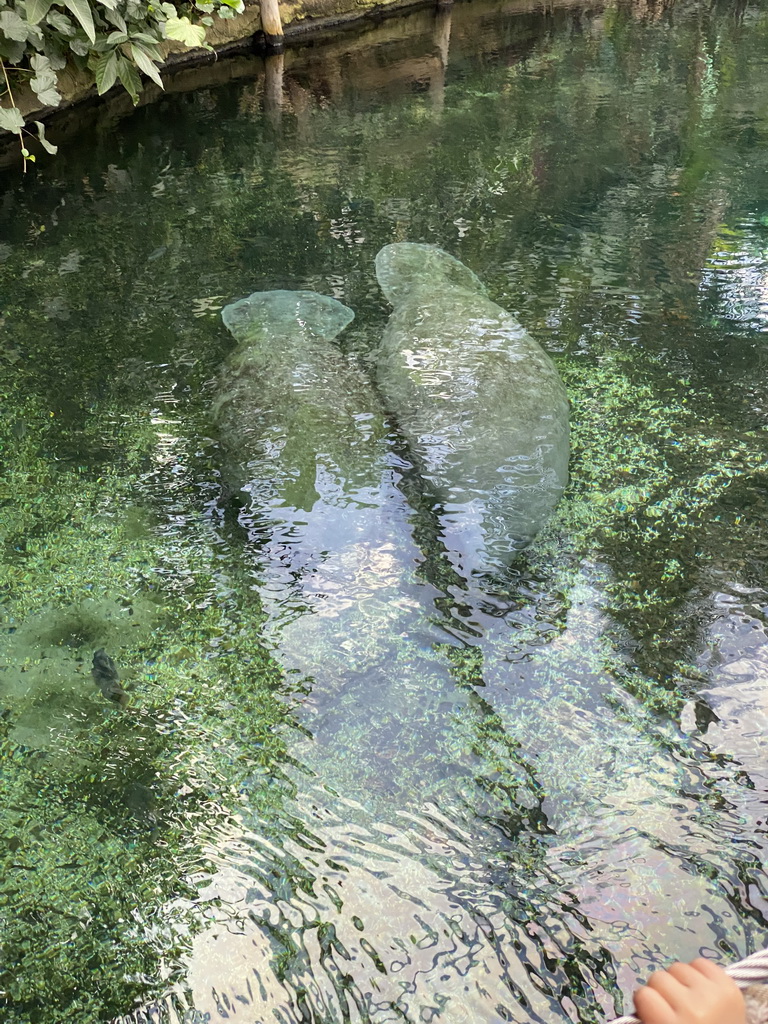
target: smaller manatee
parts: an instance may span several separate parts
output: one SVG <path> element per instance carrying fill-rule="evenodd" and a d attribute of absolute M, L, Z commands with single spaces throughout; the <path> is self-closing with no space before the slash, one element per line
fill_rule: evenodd
<path fill-rule="evenodd" d="M 354 319 L 353 311 L 335 299 L 310 291 L 277 290 L 256 293 L 224 307 L 221 319 L 238 343 L 221 368 L 212 410 L 223 446 L 222 476 L 229 489 L 246 491 L 274 522 L 276 509 L 287 510 L 276 517 L 292 516 L 291 510 L 301 511 L 301 521 L 329 489 L 335 495 L 379 482 L 371 461 L 369 437 L 377 422 L 370 415 L 373 390 L 362 372 L 331 341 Z"/>

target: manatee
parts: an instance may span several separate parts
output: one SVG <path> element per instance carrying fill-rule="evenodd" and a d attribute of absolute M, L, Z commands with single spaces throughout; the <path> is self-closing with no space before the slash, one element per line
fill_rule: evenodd
<path fill-rule="evenodd" d="M 369 433 L 369 423 L 358 416 L 367 404 L 359 399 L 362 375 L 345 360 L 340 350 L 329 343 L 354 319 L 354 312 L 335 299 L 309 291 L 276 290 L 255 293 L 223 308 L 222 321 L 238 343 L 219 375 L 213 411 L 228 461 L 224 472 L 231 486 L 258 493 L 259 504 L 309 511 L 318 499 L 324 470 L 338 484 L 358 485 L 361 473 L 369 478 L 366 459 L 357 454 Z"/>
<path fill-rule="evenodd" d="M 380 388 L 407 441 L 416 464 L 440 508 L 444 543 L 463 576 L 499 569 L 536 536 L 563 492 L 568 478 L 569 436 L 568 402 L 564 386 L 551 359 L 511 314 L 492 301 L 477 276 L 452 256 L 431 244 L 396 243 L 385 246 L 376 256 L 376 273 L 380 286 L 393 308 L 382 339 L 377 369 Z"/>
<path fill-rule="evenodd" d="M 230 481 L 247 496 L 239 518 L 254 543 L 245 545 L 238 570 L 258 594 L 264 618 L 260 634 L 285 671 L 313 681 L 305 709 L 317 740 L 312 757 L 333 749 L 333 738 L 357 730 L 370 738 L 374 730 L 393 730 L 397 707 L 410 728 L 413 693 L 424 692 L 423 704 L 439 703 L 441 693 L 455 694 L 455 684 L 437 647 L 448 638 L 434 614 L 440 594 L 419 572 L 425 558 L 413 536 L 413 512 L 399 484 L 405 468 L 371 377 L 333 343 L 333 336 L 352 320 L 352 312 L 334 300 L 306 292 L 266 292 L 224 308 L 222 318 L 239 343 L 219 373 L 214 411 Z M 385 762 L 386 771 L 397 772 L 396 763 Z"/>
<path fill-rule="evenodd" d="M 249 526 L 265 578 L 261 601 L 268 614 L 267 633 L 272 622 L 281 632 L 281 644 L 293 647 L 284 629 L 294 606 L 299 614 L 318 606 L 328 615 L 337 598 L 345 600 L 370 552 L 384 544 L 390 522 L 378 512 L 397 494 L 389 459 L 388 426 L 382 414 L 381 403 L 368 376 L 332 341 L 354 318 L 351 310 L 332 298 L 307 291 L 274 291 L 257 293 L 224 308 L 221 318 L 239 343 L 219 373 L 213 410 L 225 459 L 223 471 L 229 485 L 246 493 L 246 506 L 240 520 Z M 293 667 L 306 668 L 307 635 L 297 637 Z"/>

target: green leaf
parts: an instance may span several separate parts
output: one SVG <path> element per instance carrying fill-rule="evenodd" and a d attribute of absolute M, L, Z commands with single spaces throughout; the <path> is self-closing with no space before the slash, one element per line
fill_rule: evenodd
<path fill-rule="evenodd" d="M 128 41 L 128 37 L 127 32 L 114 31 L 109 34 L 106 41 L 109 45 L 115 47 Z"/>
<path fill-rule="evenodd" d="M 116 10 L 106 10 L 104 13 L 105 19 L 118 30 L 123 33 L 127 33 L 127 25 L 125 20 L 120 12 Z"/>
<path fill-rule="evenodd" d="M 90 5 L 87 0 L 64 0 L 64 4 L 71 12 L 80 24 L 88 37 L 91 43 L 95 43 L 95 29 Z"/>
<path fill-rule="evenodd" d="M 118 58 L 117 54 L 114 50 L 109 53 L 98 57 L 91 65 L 94 75 L 99 95 L 102 95 L 110 89 L 116 82 L 118 73 Z"/>
<path fill-rule="evenodd" d="M 29 60 L 36 75 L 30 80 L 30 86 L 37 96 L 39 101 L 45 106 L 58 106 L 62 99 L 57 87 L 57 77 L 47 56 L 40 54 L 34 54 Z"/>
<path fill-rule="evenodd" d="M 20 135 L 25 123 L 22 115 L 19 109 L 15 107 L 10 108 L 4 107 L 0 107 L 0 128 L 13 133 Z"/>
<path fill-rule="evenodd" d="M 162 41 L 161 36 L 153 36 L 143 32 L 131 32 L 131 40 L 135 42 L 140 42 L 147 45 L 147 47 L 155 45 Z"/>
<path fill-rule="evenodd" d="M 52 5 L 53 0 L 26 0 L 26 4 L 27 20 L 32 24 L 37 24 L 47 15 L 49 10 Z"/>
<path fill-rule="evenodd" d="M 198 47 L 203 45 L 205 38 L 205 27 L 198 25 L 193 25 L 187 16 L 180 18 L 169 18 L 166 23 L 165 28 L 165 34 L 167 38 L 180 41 L 185 45 L 189 47 Z"/>
<path fill-rule="evenodd" d="M 67 38 L 75 35 L 76 29 L 69 17 L 62 12 L 54 8 L 47 14 L 46 22 L 59 33 Z"/>
<path fill-rule="evenodd" d="M 136 70 L 131 63 L 123 57 L 118 57 L 118 76 L 125 89 L 130 95 L 135 105 L 138 104 L 141 87 L 141 80 Z"/>
<path fill-rule="evenodd" d="M 162 89 L 164 88 L 158 69 L 144 49 L 139 45 L 131 43 L 130 48 L 133 58 L 137 66 Z"/>
<path fill-rule="evenodd" d="M 0 32 L 0 58 L 4 59 L 7 63 L 14 65 L 18 64 L 22 61 L 25 51 L 25 45 L 23 42 L 11 40 L 3 36 Z"/>
<path fill-rule="evenodd" d="M 51 106 L 56 107 L 60 105 L 62 97 L 58 90 L 52 86 L 35 88 L 35 78 L 31 83 L 33 89 L 40 103 L 44 106 Z"/>
<path fill-rule="evenodd" d="M 53 79 L 54 77 L 50 61 L 47 56 L 40 54 L 33 54 L 30 61 L 32 68 L 37 75 L 50 75 Z"/>
<path fill-rule="evenodd" d="M 0 12 L 0 33 L 12 40 L 22 42 L 26 42 L 30 35 L 30 30 L 31 26 L 20 17 L 15 11 L 7 10 Z"/>
<path fill-rule="evenodd" d="M 66 60 L 59 46 L 58 40 L 47 38 L 44 47 L 44 54 L 48 57 L 51 67 L 55 71 L 62 70 L 66 65 Z"/>
<path fill-rule="evenodd" d="M 33 123 L 36 125 L 38 132 L 38 139 L 43 147 L 49 154 L 54 155 L 56 154 L 58 147 L 47 140 L 45 136 L 45 131 L 44 124 L 38 120 Z"/>

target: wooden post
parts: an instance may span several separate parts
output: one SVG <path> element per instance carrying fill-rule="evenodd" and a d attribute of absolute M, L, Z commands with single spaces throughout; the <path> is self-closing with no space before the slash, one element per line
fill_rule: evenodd
<path fill-rule="evenodd" d="M 261 21 L 267 47 L 272 50 L 278 52 L 282 50 L 284 45 L 284 36 L 278 0 L 260 0 Z"/>
<path fill-rule="evenodd" d="M 451 30 L 452 12 L 452 3 L 439 3 L 436 8 L 433 32 L 433 41 L 438 53 L 439 67 L 430 79 L 430 92 L 434 109 L 439 112 L 443 111 L 445 89 L 446 71 L 448 65 Z"/>
<path fill-rule="evenodd" d="M 439 52 L 441 63 L 444 68 L 448 67 L 452 16 L 452 2 L 442 3 L 437 4 L 433 33 L 433 40 Z"/>
<path fill-rule="evenodd" d="M 274 127 L 278 127 L 281 119 L 283 104 L 283 92 L 284 64 L 285 58 L 284 54 L 277 52 L 264 57 L 265 70 L 264 91 L 264 111 L 267 118 Z"/>

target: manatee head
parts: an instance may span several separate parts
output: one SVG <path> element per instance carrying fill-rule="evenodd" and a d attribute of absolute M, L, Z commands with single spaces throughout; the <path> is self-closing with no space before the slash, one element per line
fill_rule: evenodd
<path fill-rule="evenodd" d="M 294 338 L 312 338 L 325 341 L 333 340 L 354 318 L 354 312 L 335 299 L 310 291 L 275 290 L 254 293 L 248 297 L 227 305 L 222 311 L 222 318 L 225 325 L 238 342 L 249 345 L 268 342 L 288 336 Z"/>
<path fill-rule="evenodd" d="M 486 295 L 486 290 L 476 275 L 459 261 L 438 247 L 428 244 L 403 242 L 390 244 L 380 250 L 375 259 L 377 281 L 387 298 L 394 307 L 406 300 L 415 289 L 434 288 L 437 294 L 444 288 L 456 287 Z"/>

